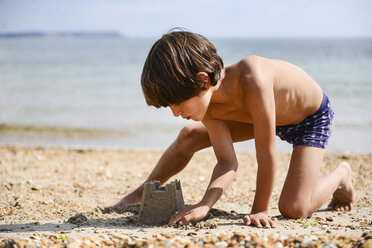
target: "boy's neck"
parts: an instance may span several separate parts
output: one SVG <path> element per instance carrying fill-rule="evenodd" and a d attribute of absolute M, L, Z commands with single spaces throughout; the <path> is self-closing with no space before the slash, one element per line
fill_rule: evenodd
<path fill-rule="evenodd" d="M 220 75 L 220 79 L 217 81 L 216 85 L 210 88 L 212 91 L 212 93 L 211 102 L 216 103 L 222 103 L 224 102 L 224 98 L 223 81 L 225 78 L 225 69 L 224 67 L 221 71 Z"/>

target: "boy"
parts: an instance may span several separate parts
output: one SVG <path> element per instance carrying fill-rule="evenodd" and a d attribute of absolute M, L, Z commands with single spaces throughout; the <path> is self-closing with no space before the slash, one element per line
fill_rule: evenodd
<path fill-rule="evenodd" d="M 351 167 L 346 163 L 340 163 L 329 175 L 318 177 L 328 139 L 331 133 L 330 126 L 334 115 L 328 99 L 314 80 L 297 66 L 281 61 L 255 56 L 246 57 L 237 63 L 224 68 L 223 63 L 212 43 L 203 36 L 189 32 L 176 31 L 164 35 L 152 46 L 142 71 L 141 84 L 147 104 L 157 107 L 170 107 L 175 117 L 179 116 L 196 121 L 182 130 L 174 143 L 167 149 L 146 181 L 158 180 L 163 183 L 185 167 L 195 152 L 212 145 L 218 162 L 214 168 L 210 183 L 201 201 L 180 211 L 171 218 L 169 225 L 184 224 L 204 218 L 215 203 L 231 183 L 238 167 L 237 160 L 233 146 L 233 142 L 255 139 L 256 154 L 258 165 L 256 184 L 256 192 L 251 212 L 243 218 L 245 224 L 268 228 L 276 226 L 277 220 L 268 217 L 269 201 L 273 190 L 276 166 L 275 134 L 294 145 L 288 173 L 279 199 L 279 210 L 283 216 L 291 218 L 303 218 L 315 211 L 333 194 L 329 209 L 341 211 L 351 211 L 354 200 L 354 194 L 351 179 Z M 143 188 L 144 183 L 134 191 L 123 198 L 115 207 L 121 207 L 140 202 Z"/>

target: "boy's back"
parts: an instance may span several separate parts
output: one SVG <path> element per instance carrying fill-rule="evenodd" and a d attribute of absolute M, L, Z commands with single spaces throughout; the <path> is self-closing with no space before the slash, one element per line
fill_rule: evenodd
<path fill-rule="evenodd" d="M 251 112 L 246 104 L 247 97 L 251 97 L 249 91 L 250 87 L 257 87 L 272 88 L 275 101 L 276 126 L 293 125 L 299 123 L 309 115 L 315 112 L 319 107 L 323 98 L 322 90 L 308 74 L 298 67 L 289 63 L 282 61 L 269 59 L 257 56 L 248 56 L 237 63 L 227 67 L 222 72 L 222 76 L 221 85 L 217 93 L 216 98 L 212 99 L 208 109 L 207 116 L 212 119 L 229 120 L 252 123 Z M 259 108 L 262 106 L 255 106 Z"/>

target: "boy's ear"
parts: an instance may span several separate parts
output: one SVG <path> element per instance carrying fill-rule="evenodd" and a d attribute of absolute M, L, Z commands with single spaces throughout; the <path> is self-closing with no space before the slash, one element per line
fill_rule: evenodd
<path fill-rule="evenodd" d="M 210 78 L 209 77 L 207 73 L 205 72 L 199 72 L 196 74 L 198 79 L 204 82 L 205 82 L 205 87 L 208 88 L 211 86 Z"/>

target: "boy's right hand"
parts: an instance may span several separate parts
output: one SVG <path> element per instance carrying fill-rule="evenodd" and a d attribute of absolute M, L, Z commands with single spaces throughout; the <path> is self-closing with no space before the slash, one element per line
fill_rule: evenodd
<path fill-rule="evenodd" d="M 278 222 L 277 218 L 271 218 L 264 212 L 260 212 L 256 213 L 252 213 L 243 217 L 243 220 L 246 225 L 253 225 L 259 228 L 265 227 L 266 228 L 274 228 L 277 226 L 277 222 Z"/>
<path fill-rule="evenodd" d="M 199 204 L 189 206 L 175 213 L 171 218 L 169 222 L 170 227 L 176 225 L 174 224 L 184 225 L 191 221 L 197 221 L 203 219 L 208 213 L 210 209 L 209 206 L 198 203 Z"/>
<path fill-rule="evenodd" d="M 141 195 L 142 194 L 138 193 L 143 191 L 136 190 L 130 193 L 124 197 L 118 202 L 115 205 L 111 206 L 112 208 L 116 210 L 120 210 L 120 209 L 125 207 L 128 206 L 140 203 L 141 199 Z"/>

